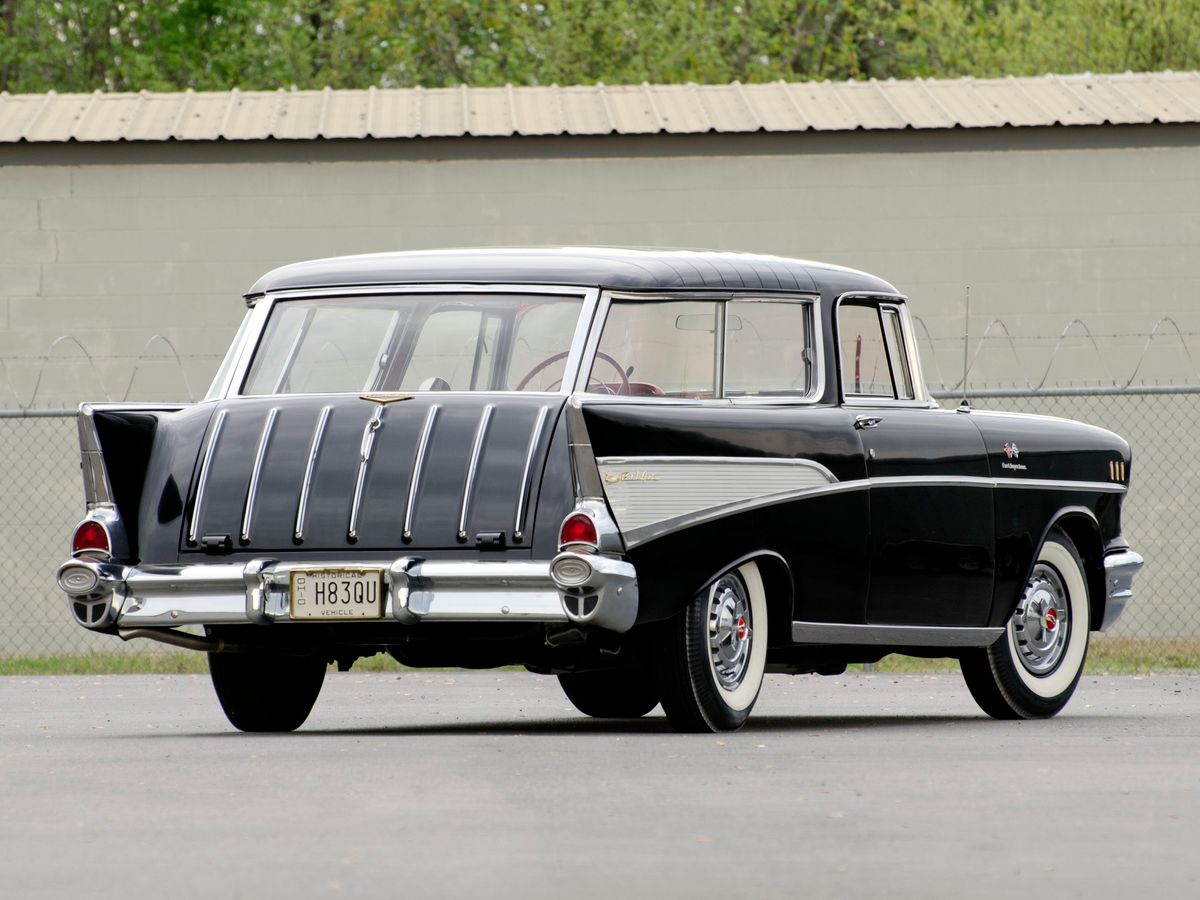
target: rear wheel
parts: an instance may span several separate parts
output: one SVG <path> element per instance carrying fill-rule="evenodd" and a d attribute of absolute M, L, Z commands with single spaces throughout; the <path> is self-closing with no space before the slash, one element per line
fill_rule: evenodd
<path fill-rule="evenodd" d="M 1018 605 L 1006 625 L 1004 635 L 991 646 L 962 655 L 961 668 L 968 687 L 979 706 L 992 717 L 1001 719 L 1040 718 L 1054 716 L 1066 705 L 1078 684 L 1086 657 L 1090 620 L 1090 607 L 1086 576 L 1078 552 L 1066 534 L 1055 531 L 1046 539 Z"/>
<path fill-rule="evenodd" d="M 684 611 L 666 624 L 664 647 L 660 663 L 661 702 L 669 720 L 677 730 L 689 732 L 734 731 L 745 723 L 758 697 L 765 669 L 768 634 L 768 618 L 765 592 L 757 564 L 749 562 L 720 576 L 710 587 L 696 596 Z"/>
<path fill-rule="evenodd" d="M 322 658 L 309 656 L 291 656 L 271 654 L 208 653 L 211 678 L 221 705 L 228 719 L 237 729 L 248 732 L 287 732 L 295 730 L 306 720 L 321 690 L 327 665 Z"/>
<path fill-rule="evenodd" d="M 560 674 L 559 681 L 568 699 L 581 713 L 598 718 L 638 718 L 650 712 L 659 702 L 658 687 L 653 673 L 640 666 L 631 668 Z"/>

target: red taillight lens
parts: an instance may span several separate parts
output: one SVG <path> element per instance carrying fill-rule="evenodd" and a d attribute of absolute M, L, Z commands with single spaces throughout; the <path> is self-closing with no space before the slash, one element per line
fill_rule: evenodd
<path fill-rule="evenodd" d="M 598 537 L 594 521 L 588 516 L 581 513 L 575 513 L 565 518 L 560 531 L 560 546 L 582 543 L 598 546 Z"/>
<path fill-rule="evenodd" d="M 100 523 L 88 520 L 81 523 L 75 530 L 72 543 L 73 552 L 77 554 L 84 552 L 99 552 L 105 554 L 111 554 L 111 547 L 107 531 Z"/>

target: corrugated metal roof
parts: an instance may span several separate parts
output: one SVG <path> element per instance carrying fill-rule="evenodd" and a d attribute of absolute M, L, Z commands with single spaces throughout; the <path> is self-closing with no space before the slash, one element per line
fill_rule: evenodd
<path fill-rule="evenodd" d="M 184 93 L 0 95 L 0 142 L 85 142 L 189 140 L 341 139 L 537 135 L 654 134 L 775 132 L 967 128 L 1200 122 L 1200 72 L 1142 74 L 1046 76 L 1029 78 L 733 84 L 397 89 Z"/>

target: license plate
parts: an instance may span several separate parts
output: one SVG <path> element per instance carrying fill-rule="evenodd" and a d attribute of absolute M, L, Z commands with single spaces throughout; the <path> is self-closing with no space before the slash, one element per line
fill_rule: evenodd
<path fill-rule="evenodd" d="M 353 569 L 317 568 L 293 570 L 290 577 L 290 613 L 292 619 L 317 620 L 362 619 L 380 618 L 383 614 L 383 571 L 379 569 Z"/>

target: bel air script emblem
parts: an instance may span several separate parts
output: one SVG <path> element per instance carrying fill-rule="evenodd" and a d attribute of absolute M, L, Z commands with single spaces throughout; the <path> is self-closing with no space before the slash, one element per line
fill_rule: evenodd
<path fill-rule="evenodd" d="M 615 484 L 625 482 L 656 482 L 658 479 L 654 473 L 646 471 L 625 471 L 623 472 L 609 472 L 604 475 L 605 482 L 609 484 Z"/>

